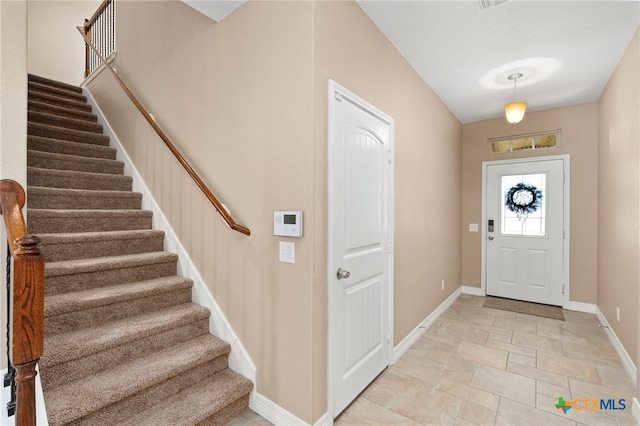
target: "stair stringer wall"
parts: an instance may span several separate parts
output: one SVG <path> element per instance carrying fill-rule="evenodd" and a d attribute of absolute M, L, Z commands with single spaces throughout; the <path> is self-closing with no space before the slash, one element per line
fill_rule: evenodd
<path fill-rule="evenodd" d="M 209 309 L 211 313 L 209 320 L 209 329 L 212 334 L 232 345 L 228 360 L 230 369 L 252 381 L 254 385 L 251 398 L 252 402 L 256 391 L 256 369 L 255 365 L 206 285 L 201 275 L 164 214 L 113 130 L 88 88 L 84 85 L 83 90 L 98 119 L 98 123 L 104 125 L 104 134 L 110 137 L 110 147 L 117 149 L 117 160 L 124 162 L 124 174 L 132 177 L 132 191 L 142 193 L 142 209 L 153 211 L 153 229 L 165 231 L 165 250 L 177 254 L 178 258 L 178 274 L 193 281 L 192 294 L 192 300 L 196 303 Z"/>

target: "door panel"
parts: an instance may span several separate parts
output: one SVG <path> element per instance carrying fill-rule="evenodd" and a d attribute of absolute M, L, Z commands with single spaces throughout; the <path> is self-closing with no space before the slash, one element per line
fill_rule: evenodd
<path fill-rule="evenodd" d="M 494 230 L 487 229 L 486 252 L 486 291 L 490 295 L 553 305 L 563 305 L 564 253 L 564 163 L 562 159 L 494 164 L 486 166 L 486 219 L 494 221 Z"/>
<path fill-rule="evenodd" d="M 331 93 L 330 102 L 329 178 L 329 296 L 331 376 L 333 415 L 337 416 L 389 363 L 389 334 L 390 206 L 390 159 L 392 123 L 351 95 Z M 349 272 L 348 276 L 337 277 L 338 267 Z"/>

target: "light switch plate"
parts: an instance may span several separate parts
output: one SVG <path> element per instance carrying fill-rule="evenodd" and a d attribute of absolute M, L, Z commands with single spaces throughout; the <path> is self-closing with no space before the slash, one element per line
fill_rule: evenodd
<path fill-rule="evenodd" d="M 478 224 L 474 223 L 470 223 L 469 226 L 469 232 L 478 232 L 479 230 Z"/>
<path fill-rule="evenodd" d="M 286 263 L 295 263 L 295 243 L 291 242 L 287 242 L 279 241 L 279 261 Z"/>

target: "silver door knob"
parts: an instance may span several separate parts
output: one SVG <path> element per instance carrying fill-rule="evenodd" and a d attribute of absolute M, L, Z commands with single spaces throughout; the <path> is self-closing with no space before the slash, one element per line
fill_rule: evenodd
<path fill-rule="evenodd" d="M 350 272 L 341 268 L 340 267 L 337 271 L 337 278 L 338 280 L 342 279 L 346 279 L 350 277 Z"/>
<path fill-rule="evenodd" d="M 488 238 L 490 241 L 494 239 L 494 236 L 490 236 L 492 235 L 488 236 Z"/>

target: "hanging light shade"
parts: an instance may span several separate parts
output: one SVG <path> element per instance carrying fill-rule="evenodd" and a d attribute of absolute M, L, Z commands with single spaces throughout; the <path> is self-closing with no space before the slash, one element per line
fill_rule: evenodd
<path fill-rule="evenodd" d="M 516 124 L 520 122 L 524 117 L 526 109 L 527 102 L 523 101 L 516 101 L 505 104 L 505 115 L 508 122 L 512 124 Z"/>
<path fill-rule="evenodd" d="M 524 75 L 520 73 L 516 73 L 509 75 L 508 79 L 514 81 L 513 101 L 509 103 L 505 104 L 505 115 L 508 122 L 512 124 L 516 124 L 520 122 L 524 117 L 526 109 L 527 102 L 523 101 L 516 101 L 516 91 L 517 79 L 521 78 Z"/>

